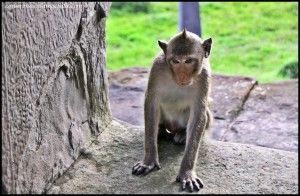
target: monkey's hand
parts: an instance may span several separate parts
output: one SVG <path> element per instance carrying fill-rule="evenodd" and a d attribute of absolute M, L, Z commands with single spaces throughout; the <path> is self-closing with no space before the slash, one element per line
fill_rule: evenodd
<path fill-rule="evenodd" d="M 157 162 L 159 161 L 154 161 L 149 164 L 145 164 L 145 163 L 141 161 L 141 162 L 136 163 L 133 167 L 132 170 L 132 174 L 136 175 L 140 175 L 140 174 L 144 175 L 148 175 L 147 174 L 155 169 L 159 170 L 161 167 L 159 163 Z"/>
<path fill-rule="evenodd" d="M 202 189 L 203 187 L 203 183 L 201 179 L 197 177 L 197 176 L 194 171 L 188 170 L 184 172 L 182 172 L 177 176 L 176 181 L 182 183 L 182 190 L 186 189 L 186 185 L 187 186 L 190 192 L 197 191 L 199 191 L 201 187 Z"/>

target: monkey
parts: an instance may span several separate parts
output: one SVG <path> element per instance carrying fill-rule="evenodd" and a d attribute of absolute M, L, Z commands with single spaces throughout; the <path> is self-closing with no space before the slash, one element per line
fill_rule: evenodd
<path fill-rule="evenodd" d="M 190 192 L 198 191 L 204 186 L 202 181 L 197 175 L 194 168 L 196 163 L 200 142 L 203 137 L 204 132 L 210 128 L 212 121 L 212 115 L 209 106 L 209 99 L 211 84 L 211 71 L 209 59 L 212 43 L 212 38 L 203 40 L 197 35 L 185 29 L 171 38 L 168 42 L 158 40 L 158 44 L 162 50 L 156 57 L 153 62 L 150 72 L 147 89 L 145 93 L 144 110 L 145 129 L 144 138 L 144 156 L 143 160 L 135 164 L 132 169 L 132 175 L 145 175 L 154 170 L 159 170 L 161 167 L 159 162 L 157 141 L 158 135 L 166 131 L 171 134 L 175 143 L 181 144 L 185 144 L 185 149 L 179 172 L 175 180 L 180 183 L 183 190 L 187 188 Z"/>

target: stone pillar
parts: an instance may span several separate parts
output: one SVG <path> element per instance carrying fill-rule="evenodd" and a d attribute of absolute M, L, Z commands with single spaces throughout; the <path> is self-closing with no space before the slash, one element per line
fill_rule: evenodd
<path fill-rule="evenodd" d="M 200 7 L 199 2 L 179 2 L 179 31 L 181 31 L 185 28 L 189 31 L 190 31 L 196 34 L 201 37 L 201 30 L 200 11 Z"/>
<path fill-rule="evenodd" d="M 79 155 L 81 150 L 88 146 L 92 138 L 97 136 L 112 121 L 108 101 L 108 83 L 105 65 L 105 22 L 110 6 L 110 2 L 97 3 L 91 2 L 61 3 L 57 2 L 51 3 L 38 3 L 2 3 L 2 152 L 2 190 L 11 193 L 43 193 L 55 179 L 61 175 L 76 159 Z"/>

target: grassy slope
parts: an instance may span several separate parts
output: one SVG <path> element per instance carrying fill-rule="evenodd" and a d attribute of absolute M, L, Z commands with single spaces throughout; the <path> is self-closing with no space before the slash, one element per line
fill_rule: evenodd
<path fill-rule="evenodd" d="M 242 75 L 255 77 L 261 82 L 267 82 L 284 79 L 277 74 L 284 65 L 293 61 L 298 61 L 298 4 L 294 3 L 273 3 L 269 2 L 259 3 L 244 2 L 242 3 L 209 3 L 201 4 L 201 15 L 203 34 L 204 38 L 213 37 L 213 47 L 211 57 L 211 61 L 213 72 L 234 75 Z M 109 70 L 116 70 L 127 67 L 138 66 L 150 67 L 152 62 L 153 58 L 159 50 L 157 43 L 158 38 L 167 40 L 177 32 L 178 14 L 178 3 L 174 2 L 156 2 L 151 4 L 149 13 L 130 13 L 120 10 L 112 9 L 107 24 L 107 62 Z"/>

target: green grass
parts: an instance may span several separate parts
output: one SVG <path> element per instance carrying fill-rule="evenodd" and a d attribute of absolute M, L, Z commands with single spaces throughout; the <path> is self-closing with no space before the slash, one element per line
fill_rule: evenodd
<path fill-rule="evenodd" d="M 227 2 L 219 3 L 218 2 L 201 4 L 201 15 L 203 38 L 213 37 L 213 46 L 211 56 L 211 63 L 213 72 L 231 75 L 239 75 L 255 77 L 258 81 L 262 83 L 287 79 L 288 76 L 284 76 L 278 73 L 284 66 L 292 62 L 298 62 L 298 3 L 270 2 L 255 3 L 251 2 Z M 108 69 L 113 71 L 129 67 L 137 66 L 150 67 L 153 59 L 160 49 L 157 43 L 158 39 L 168 40 L 172 36 L 178 31 L 178 2 L 153 2 L 144 4 L 138 3 L 126 3 L 127 7 L 114 1 L 107 22 L 107 63 Z M 143 10 L 138 13 L 137 10 Z"/>

